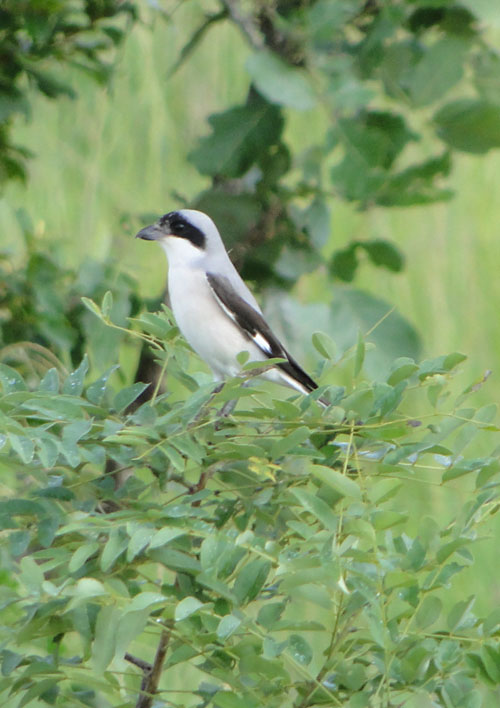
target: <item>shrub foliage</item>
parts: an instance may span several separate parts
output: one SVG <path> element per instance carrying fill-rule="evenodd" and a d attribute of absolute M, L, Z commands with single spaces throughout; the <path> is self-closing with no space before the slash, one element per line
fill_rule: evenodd
<path fill-rule="evenodd" d="M 474 598 L 457 592 L 456 576 L 474 563 L 474 546 L 498 505 L 498 440 L 494 406 L 474 408 L 475 382 L 457 395 L 451 372 L 465 358 L 458 353 L 417 364 L 409 359 L 396 360 L 386 381 L 371 382 L 363 379 L 363 340 L 339 361 L 323 360 L 323 376 L 334 366 L 350 374 L 352 388 L 321 387 L 333 403 L 326 411 L 311 396 L 276 399 L 233 378 L 215 396 L 206 378 L 186 374 L 186 351 L 167 315 L 146 314 L 135 320 L 131 334 L 146 339 L 180 396 L 155 391 L 147 403 L 133 405 L 146 386 L 140 382 L 114 391 L 109 372 L 93 381 L 86 358 L 66 378 L 54 367 L 29 388 L 16 369 L 1 363 L 0 433 L 2 569 L 0 575 L 2 642 L 0 691 L 5 705 L 147 706 L 174 706 L 214 706 L 218 708 L 338 706 L 436 706 L 474 708 L 500 683 L 499 613 L 475 617 Z M 401 488 L 445 489 L 459 486 L 465 501 L 450 519 L 429 505 L 409 507 Z M 217 416 L 222 404 L 237 398 L 236 412 L 227 419 Z M 89 300 L 87 306 L 108 323 L 109 296 L 100 308 Z M 317 336 L 318 351 L 327 356 L 326 338 Z"/>

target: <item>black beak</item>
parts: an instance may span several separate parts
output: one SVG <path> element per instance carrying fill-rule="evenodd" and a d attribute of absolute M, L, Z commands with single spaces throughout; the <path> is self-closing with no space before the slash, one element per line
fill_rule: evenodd
<path fill-rule="evenodd" d="M 144 240 L 154 241 L 159 239 L 165 235 L 159 228 L 157 224 L 152 224 L 154 225 L 147 226 L 142 229 L 136 234 L 136 238 L 140 238 Z"/>

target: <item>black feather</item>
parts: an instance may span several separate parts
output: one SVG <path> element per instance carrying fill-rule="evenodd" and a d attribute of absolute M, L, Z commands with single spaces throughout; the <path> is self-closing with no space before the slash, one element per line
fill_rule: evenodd
<path fill-rule="evenodd" d="M 238 295 L 227 278 L 207 272 L 207 280 L 217 299 L 224 309 L 238 326 L 246 337 L 257 345 L 267 358 L 281 358 L 287 360 L 275 365 L 303 386 L 309 393 L 319 387 L 316 383 L 300 366 L 287 351 L 274 334 L 260 313 Z M 264 348 L 257 338 L 264 339 L 268 347 Z"/>
<path fill-rule="evenodd" d="M 205 247 L 206 239 L 204 233 L 190 222 L 178 212 L 174 211 L 164 215 L 160 219 L 158 223 L 161 228 L 171 235 L 188 240 L 195 246 L 201 249 Z"/>

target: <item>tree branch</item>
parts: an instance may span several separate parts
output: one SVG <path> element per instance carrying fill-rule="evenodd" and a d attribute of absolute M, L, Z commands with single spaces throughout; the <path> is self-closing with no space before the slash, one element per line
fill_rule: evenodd
<path fill-rule="evenodd" d="M 251 18 L 243 15 L 241 11 L 237 0 L 219 0 L 233 21 L 240 29 L 247 38 L 252 47 L 259 50 L 264 48 L 264 43 L 262 38 L 255 26 Z"/>
<path fill-rule="evenodd" d="M 156 695 L 165 657 L 167 652 L 170 638 L 170 630 L 163 629 L 160 638 L 153 665 L 128 653 L 126 653 L 124 658 L 131 663 L 139 667 L 143 672 L 143 677 L 141 682 L 140 693 L 136 704 L 136 708 L 151 708 L 155 694 Z"/>

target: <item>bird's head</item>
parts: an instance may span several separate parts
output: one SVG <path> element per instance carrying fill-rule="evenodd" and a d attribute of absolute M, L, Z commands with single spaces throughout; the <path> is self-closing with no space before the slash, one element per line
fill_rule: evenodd
<path fill-rule="evenodd" d="M 137 233 L 136 238 L 152 241 L 157 241 L 164 249 L 171 265 L 186 264 L 202 260 L 208 253 L 217 254 L 221 249 L 225 252 L 219 233 L 212 219 L 202 212 L 188 209 L 184 209 L 167 213 L 161 217 L 153 224 L 142 229 Z"/>

